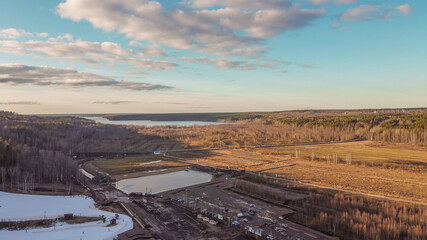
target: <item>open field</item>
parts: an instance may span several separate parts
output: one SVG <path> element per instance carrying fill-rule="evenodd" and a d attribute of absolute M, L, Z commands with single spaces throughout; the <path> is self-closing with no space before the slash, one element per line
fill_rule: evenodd
<path fill-rule="evenodd" d="M 137 156 L 131 156 L 122 158 L 104 159 L 99 159 L 92 162 L 93 165 L 102 171 L 107 173 L 111 175 L 116 175 L 129 174 L 138 172 L 149 171 L 153 171 L 161 169 L 166 169 L 180 167 L 184 167 L 188 165 L 188 164 L 172 161 L 168 158 L 161 155 L 141 155 Z"/>
<path fill-rule="evenodd" d="M 178 156 L 193 158 L 189 162 L 208 166 L 238 169 L 266 174 L 283 178 L 332 188 L 341 189 L 405 199 L 409 199 L 422 202 L 427 202 L 427 177 L 426 173 L 427 157 L 427 152 L 420 148 L 404 150 L 404 145 L 394 144 L 389 147 L 368 141 L 359 142 L 302 146 L 230 150 L 215 151 L 208 156 L 204 156 L 200 153 L 182 153 Z"/>
<path fill-rule="evenodd" d="M 334 160 L 334 155 L 336 155 L 336 161 L 349 164 L 370 165 L 379 165 L 387 167 L 395 167 L 408 168 L 420 166 L 424 168 L 427 167 L 427 149 L 424 147 L 418 147 L 407 144 L 380 144 L 376 142 L 366 141 L 361 142 L 341 143 L 302 146 L 264 149 L 257 151 L 258 153 L 270 155 L 286 155 L 299 158 L 300 159 L 309 159 L 333 162 Z"/>

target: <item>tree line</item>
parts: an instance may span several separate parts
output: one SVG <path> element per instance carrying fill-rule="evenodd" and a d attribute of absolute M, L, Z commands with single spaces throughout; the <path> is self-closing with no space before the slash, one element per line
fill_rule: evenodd
<path fill-rule="evenodd" d="M 328 129 L 331 131 L 344 131 L 351 133 L 369 140 L 391 142 L 396 142 L 416 144 L 427 144 L 427 112 L 424 111 L 420 113 L 419 112 L 406 114 L 400 113 L 376 113 L 364 114 L 342 115 L 331 115 L 303 117 L 287 117 L 274 119 L 274 121 L 297 128 L 307 127 L 313 129 Z"/>
<path fill-rule="evenodd" d="M 93 121 L 71 117 L 43 117 L 20 115 L 10 112 L 0 112 L 0 186 L 2 190 L 30 192 L 36 189 L 38 185 L 46 183 L 57 183 L 71 188 L 74 181 L 80 181 L 81 176 L 76 161 L 72 158 L 78 153 L 88 151 L 96 151 L 105 147 L 112 151 L 120 151 L 135 138 L 142 138 L 135 131 L 119 126 L 97 124 Z"/>

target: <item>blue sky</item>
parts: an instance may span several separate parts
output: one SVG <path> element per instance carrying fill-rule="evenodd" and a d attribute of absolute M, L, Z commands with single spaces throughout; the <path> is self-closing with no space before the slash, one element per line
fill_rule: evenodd
<path fill-rule="evenodd" d="M 306 109 L 427 107 L 427 29 L 424 25 L 427 21 L 427 3 L 422 1 L 304 0 L 297 1 L 275 0 L 185 0 L 179 1 L 109 0 L 23 1 L 25 0 L 0 1 L 0 109 L 24 113 L 120 113 L 261 111 Z"/>

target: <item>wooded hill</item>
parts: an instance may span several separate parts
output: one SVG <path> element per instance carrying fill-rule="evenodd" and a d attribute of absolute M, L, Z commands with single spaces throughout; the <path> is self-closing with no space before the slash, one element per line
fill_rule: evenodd
<path fill-rule="evenodd" d="M 297 127 L 305 127 L 313 129 L 325 128 L 335 131 L 339 130 L 354 133 L 369 140 L 374 140 L 390 142 L 397 142 L 417 144 L 427 144 L 427 111 L 417 112 L 403 113 L 397 113 L 393 112 L 387 113 L 367 113 L 347 115 L 332 115 L 305 117 L 289 117 L 273 119 L 275 121 L 285 125 L 289 125 Z"/>

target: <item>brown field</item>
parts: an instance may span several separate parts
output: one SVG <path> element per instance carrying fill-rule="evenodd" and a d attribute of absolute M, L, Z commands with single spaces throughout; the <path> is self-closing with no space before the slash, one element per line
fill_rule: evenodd
<path fill-rule="evenodd" d="M 123 158 L 106 159 L 102 159 L 96 160 L 91 163 L 102 171 L 112 175 L 130 174 L 131 173 L 170 168 L 182 167 L 187 166 L 187 164 L 174 161 L 172 161 L 168 158 L 164 157 L 161 155 L 142 155 L 138 156 L 131 156 Z"/>
<path fill-rule="evenodd" d="M 188 162 L 211 166 L 231 168 L 264 173 L 283 178 L 295 180 L 308 184 L 390 197 L 407 199 L 427 203 L 427 151 L 420 147 L 411 147 L 405 144 L 381 144 L 368 141 L 361 142 L 310 145 L 300 146 L 250 149 L 228 150 L 216 151 L 209 156 L 203 156 L 199 153 L 181 153 L 180 156 L 195 158 Z"/>

